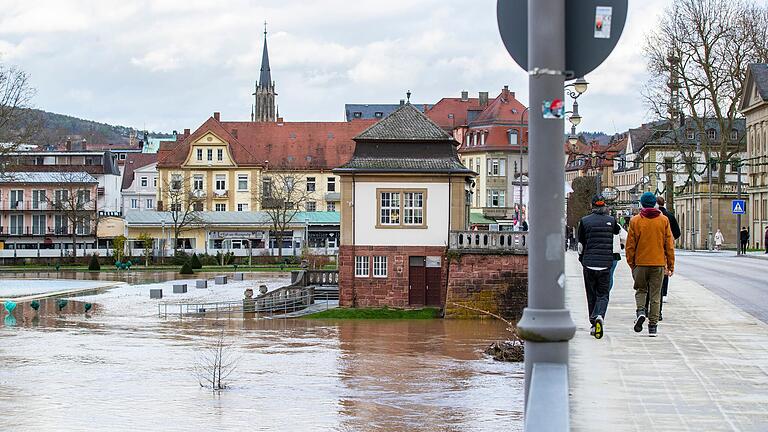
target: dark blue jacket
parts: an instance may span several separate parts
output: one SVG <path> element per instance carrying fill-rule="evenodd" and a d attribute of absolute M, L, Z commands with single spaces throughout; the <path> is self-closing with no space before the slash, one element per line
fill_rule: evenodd
<path fill-rule="evenodd" d="M 615 218 L 607 214 L 607 211 L 602 209 L 594 209 L 593 213 L 582 218 L 579 225 L 578 234 L 578 240 L 582 245 L 582 251 L 579 259 L 585 267 L 595 267 L 610 268 L 614 260 L 613 253 L 613 236 L 620 233 L 620 228 Z"/>

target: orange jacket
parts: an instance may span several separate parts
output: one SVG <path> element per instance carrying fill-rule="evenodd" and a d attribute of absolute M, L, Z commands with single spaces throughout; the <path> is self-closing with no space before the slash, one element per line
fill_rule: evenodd
<path fill-rule="evenodd" d="M 628 235 L 625 248 L 627 262 L 632 270 L 637 266 L 658 266 L 665 267 L 670 271 L 674 271 L 674 242 L 668 218 L 655 209 L 643 209 L 640 215 L 634 216 L 630 221 Z"/>

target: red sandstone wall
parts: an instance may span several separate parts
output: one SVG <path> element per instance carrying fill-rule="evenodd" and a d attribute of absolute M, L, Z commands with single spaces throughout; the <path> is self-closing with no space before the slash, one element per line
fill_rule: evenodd
<path fill-rule="evenodd" d="M 454 305 L 456 303 L 473 307 L 498 314 L 506 318 L 516 320 L 520 318 L 523 309 L 527 304 L 527 275 L 528 255 L 512 255 L 467 253 L 453 257 L 450 261 L 445 311 L 446 318 L 475 318 L 483 315 Z"/>
<path fill-rule="evenodd" d="M 408 295 L 409 277 L 409 256 L 443 256 L 446 251 L 444 247 L 409 246 L 341 246 L 339 253 L 339 283 L 340 305 L 344 307 L 409 307 Z M 381 256 L 388 256 L 388 278 L 378 278 L 370 277 L 362 278 L 354 276 L 354 255 Z M 448 264 L 443 257 L 441 283 L 442 281 L 441 302 L 445 301 Z"/>

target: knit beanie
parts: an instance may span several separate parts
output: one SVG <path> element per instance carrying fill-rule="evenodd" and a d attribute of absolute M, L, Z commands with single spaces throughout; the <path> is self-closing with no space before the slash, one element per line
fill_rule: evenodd
<path fill-rule="evenodd" d="M 655 195 L 651 192 L 648 191 L 643 193 L 640 199 L 640 202 L 643 208 L 654 208 L 657 203 Z"/>

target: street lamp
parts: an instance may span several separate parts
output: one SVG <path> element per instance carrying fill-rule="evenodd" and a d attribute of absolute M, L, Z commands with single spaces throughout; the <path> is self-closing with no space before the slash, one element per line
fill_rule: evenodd
<path fill-rule="evenodd" d="M 165 247 L 165 219 L 161 219 L 161 225 L 162 233 L 160 241 L 161 249 L 160 254 L 161 252 L 161 263 L 164 263 Z"/>
<path fill-rule="evenodd" d="M 578 142 L 578 137 L 576 134 L 576 129 L 575 125 L 572 125 L 570 134 L 569 134 L 568 138 L 568 142 L 573 150 L 576 151 L 576 145 Z"/>
<path fill-rule="evenodd" d="M 569 118 L 570 123 L 574 126 L 578 126 L 583 118 L 579 115 L 578 108 L 578 102 L 574 100 L 573 106 L 570 117 Z"/>
<path fill-rule="evenodd" d="M 564 87 L 565 91 L 571 98 L 576 99 L 582 94 L 586 92 L 589 83 L 582 77 L 576 79 L 573 83 L 569 84 Z"/>

